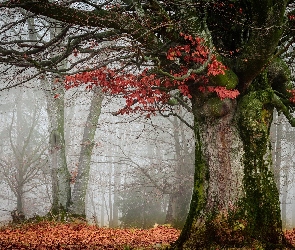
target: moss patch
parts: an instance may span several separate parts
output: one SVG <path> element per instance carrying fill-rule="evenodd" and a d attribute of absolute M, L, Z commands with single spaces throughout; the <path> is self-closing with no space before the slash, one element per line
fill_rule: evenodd
<path fill-rule="evenodd" d="M 225 74 L 220 74 L 215 76 L 211 76 L 209 80 L 210 80 L 210 84 L 214 86 L 219 86 L 226 87 L 228 90 L 233 89 L 237 86 L 238 82 L 238 78 L 236 74 L 231 70 L 227 70 L 226 69 Z"/>
<path fill-rule="evenodd" d="M 273 108 L 270 104 L 272 99 L 272 93 L 268 88 L 268 83 L 264 74 L 253 83 L 252 91 L 243 97 L 239 103 L 239 113 L 238 117 L 240 133 L 244 146 L 244 184 L 245 196 L 242 201 L 241 206 L 244 212 L 247 223 L 245 230 L 246 234 L 262 243 L 263 247 L 267 249 L 274 249 L 282 244 L 282 232 L 280 215 L 279 194 L 274 181 L 274 177 L 271 168 L 271 158 L 269 152 L 269 129 L 271 124 Z"/>

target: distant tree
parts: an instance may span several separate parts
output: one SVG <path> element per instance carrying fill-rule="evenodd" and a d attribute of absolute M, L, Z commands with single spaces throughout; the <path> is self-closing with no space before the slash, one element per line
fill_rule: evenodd
<path fill-rule="evenodd" d="M 193 131 L 189 128 L 175 116 L 168 118 L 169 124 L 165 118 L 159 116 L 149 119 L 137 118 L 137 123 L 133 125 L 137 128 L 128 134 L 128 140 L 123 136 L 115 136 L 115 138 L 119 138 L 124 141 L 114 143 L 113 150 L 117 147 L 116 143 L 125 144 L 125 147 L 121 146 L 116 154 L 120 162 L 119 166 L 114 167 L 114 171 L 120 168 L 121 164 L 125 165 L 121 174 L 125 176 L 123 187 L 119 187 L 119 194 L 125 197 L 130 193 L 130 198 L 120 200 L 120 207 L 124 206 L 124 215 L 127 214 L 133 215 L 131 211 L 137 210 L 131 206 L 124 205 L 124 200 L 127 203 L 133 203 L 131 200 L 132 194 L 136 195 L 145 191 L 147 187 L 151 188 L 152 192 L 147 192 L 150 200 L 158 207 L 158 211 L 162 214 L 164 208 L 165 214 L 165 220 L 156 220 L 153 222 L 169 224 L 179 228 L 183 226 L 188 212 L 193 183 L 193 164 L 194 158 L 193 141 Z M 191 117 L 191 114 L 185 113 L 183 109 L 173 110 L 173 112 L 183 119 L 185 116 L 188 121 Z M 134 146 L 132 149 L 128 147 L 128 141 L 134 141 Z M 135 149 L 136 155 L 132 153 Z M 136 206 L 139 210 L 141 206 Z M 163 199 L 162 203 L 158 202 Z"/>
<path fill-rule="evenodd" d="M 67 148 L 66 144 L 72 141 L 69 136 L 67 143 L 65 137 L 66 131 L 65 90 L 61 79 L 51 74 L 46 77 L 42 77 L 41 81 L 47 102 L 47 111 L 49 119 L 49 131 L 50 135 L 49 142 L 50 147 L 49 156 L 49 161 L 51 169 L 52 181 L 52 206 L 49 214 L 54 215 L 63 215 L 67 212 L 80 216 L 85 217 L 85 201 L 92 149 L 94 145 L 93 141 L 101 109 L 101 104 L 103 96 L 99 87 L 93 89 L 89 111 L 83 134 L 78 166 L 75 170 L 78 173 L 74 176 L 71 176 L 68 167 L 66 154 Z M 38 20 L 32 18 L 27 20 L 30 41 L 41 41 L 45 42 L 47 38 L 53 38 L 64 32 L 62 23 L 54 22 L 48 18 L 43 24 L 48 30 L 48 37 L 43 37 L 43 35 L 38 28 Z M 65 57 L 66 60 L 61 60 L 58 71 L 64 71 L 68 65 L 74 68 L 75 62 L 80 59 L 73 60 L 69 60 Z M 72 191 L 70 184 L 74 184 Z M 22 40 L 24 35 L 19 36 Z"/>
<path fill-rule="evenodd" d="M 193 168 L 194 154 L 193 145 L 190 144 L 187 129 L 191 128 L 184 127 L 184 123 L 174 116 L 170 120 L 173 126 L 172 135 L 173 137 L 172 144 L 174 144 L 175 158 L 175 163 L 171 161 L 173 172 L 173 179 L 169 195 L 169 201 L 167 213 L 166 218 L 166 223 L 174 226 L 180 228 L 182 228 L 185 222 L 187 214 L 189 210 L 190 199 L 191 197 L 193 185 Z M 183 116 L 183 111 L 177 111 L 178 115 Z"/>
<path fill-rule="evenodd" d="M 139 172 L 134 176 L 133 183 L 127 184 L 123 191 L 120 192 L 119 208 L 122 215 L 120 218 L 121 226 L 126 227 L 130 227 L 151 228 L 155 224 L 164 224 L 165 222 L 166 209 L 165 204 L 164 195 L 161 194 L 157 188 L 150 186 L 144 184 L 146 180 L 141 180 L 145 178 L 140 171 L 136 171 Z"/>
<path fill-rule="evenodd" d="M 46 135 L 42 131 L 38 130 L 40 114 L 42 112 L 40 108 L 36 107 L 37 104 L 33 107 L 32 114 L 30 114 L 22 108 L 25 102 L 22 97 L 23 93 L 19 93 L 15 99 L 15 109 L 12 113 L 11 122 L 9 127 L 5 129 L 9 137 L 3 138 L 2 146 L 3 148 L 0 157 L 0 172 L 3 176 L 5 181 L 15 196 L 16 198 L 16 209 L 12 213 L 13 221 L 18 222 L 25 218 L 24 203 L 25 195 L 45 183 L 40 183 L 40 178 L 42 172 L 46 172 L 47 162 L 47 155 L 48 149 L 46 141 Z"/>

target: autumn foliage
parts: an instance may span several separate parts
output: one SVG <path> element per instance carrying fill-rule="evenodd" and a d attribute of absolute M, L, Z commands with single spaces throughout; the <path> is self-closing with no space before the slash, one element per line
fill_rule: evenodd
<path fill-rule="evenodd" d="M 0 249 L 76 249 L 131 249 L 135 248 L 148 249 L 155 249 L 162 246 L 166 246 L 173 242 L 178 238 L 180 231 L 170 227 L 162 226 L 157 226 L 148 230 L 136 229 L 120 229 L 102 228 L 84 223 L 72 223 L 42 222 L 40 223 L 34 223 L 16 227 L 5 227 L 0 230 Z"/>
<path fill-rule="evenodd" d="M 209 92 L 216 93 L 221 99 L 228 98 L 236 98 L 239 94 L 238 90 L 229 90 L 222 86 L 209 86 L 209 77 L 225 73 L 226 68 L 216 57 L 205 44 L 204 40 L 198 37 L 194 37 L 185 34 L 181 34 L 184 41 L 183 45 L 178 45 L 170 48 L 167 53 L 167 60 L 179 65 L 177 70 L 169 72 L 164 71 L 160 65 L 144 70 L 138 74 L 133 74 L 123 71 L 118 72 L 118 70 L 106 68 L 106 67 L 73 75 L 70 75 L 65 78 L 65 88 L 68 89 L 79 86 L 86 83 L 86 88 L 90 89 L 94 86 L 100 86 L 105 92 L 116 95 L 120 95 L 126 99 L 126 106 L 120 110 L 121 114 L 137 111 L 145 111 L 155 113 L 159 108 L 159 104 L 166 105 L 170 98 L 170 91 L 177 89 L 184 98 L 192 98 L 192 93 L 190 93 L 190 85 L 195 85 L 199 86 L 198 90 L 200 93 Z"/>
<path fill-rule="evenodd" d="M 291 103 L 295 103 L 295 90 L 290 90 L 288 91 L 290 94 L 290 98 L 289 99 Z"/>

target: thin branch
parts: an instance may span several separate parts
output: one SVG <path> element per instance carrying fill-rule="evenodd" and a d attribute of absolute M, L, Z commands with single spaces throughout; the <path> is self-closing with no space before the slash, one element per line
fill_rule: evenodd
<path fill-rule="evenodd" d="M 276 94 L 273 94 L 272 104 L 276 107 L 277 110 L 282 112 L 285 116 L 289 122 L 292 127 L 295 127 L 295 119 L 291 113 L 290 113 L 288 108 L 281 100 Z"/>

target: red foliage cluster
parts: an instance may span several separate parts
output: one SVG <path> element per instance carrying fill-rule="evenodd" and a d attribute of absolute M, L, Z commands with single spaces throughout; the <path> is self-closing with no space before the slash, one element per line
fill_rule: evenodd
<path fill-rule="evenodd" d="M 90 89 L 94 86 L 100 86 L 104 92 L 116 95 L 122 95 L 126 102 L 126 107 L 120 110 L 120 114 L 138 111 L 145 111 L 153 113 L 158 109 L 153 105 L 156 103 L 166 103 L 169 99 L 169 94 L 159 89 L 161 85 L 161 79 L 157 78 L 154 74 L 147 74 L 147 70 L 144 71 L 139 75 L 128 74 L 123 72 L 120 75 L 113 70 L 105 68 L 101 68 L 96 70 L 66 77 L 65 82 L 65 88 L 68 89 L 78 86 L 82 84 L 87 84 L 87 88 Z"/>
<path fill-rule="evenodd" d="M 291 95 L 291 97 L 289 99 L 291 103 L 295 104 L 295 90 L 294 89 L 292 90 L 288 90 L 288 91 Z"/>
<path fill-rule="evenodd" d="M 183 73 L 187 73 L 184 71 L 188 71 L 189 66 L 193 63 L 197 65 L 201 65 L 205 63 L 210 59 L 210 63 L 209 61 L 207 72 L 206 71 L 207 76 L 212 75 L 224 74 L 226 67 L 222 63 L 218 61 L 215 55 L 211 55 L 211 59 L 210 56 L 210 52 L 208 47 L 204 45 L 204 41 L 202 38 L 196 37 L 195 38 L 190 35 L 188 35 L 181 33 L 181 35 L 187 43 L 187 44 L 180 46 L 176 46 L 169 49 L 167 55 L 167 59 L 171 60 L 175 60 L 178 58 L 183 59 L 184 63 Z M 193 79 L 197 78 L 199 77 L 192 73 Z"/>
<path fill-rule="evenodd" d="M 185 40 L 185 44 L 170 48 L 167 53 L 167 59 L 173 61 L 178 60 L 181 64 L 178 72 L 162 73 L 160 71 L 156 74 L 152 73 L 146 69 L 140 74 L 136 75 L 125 72 L 118 73 L 114 70 L 103 68 L 66 77 L 65 84 L 66 89 L 76 87 L 82 84 L 87 84 L 87 88 L 90 89 L 94 86 L 101 86 L 103 91 L 118 95 L 122 95 L 126 100 L 126 107 L 119 111 L 122 114 L 137 111 L 146 111 L 150 113 L 155 113 L 158 109 L 157 103 L 166 104 L 170 97 L 169 90 L 178 89 L 182 95 L 188 98 L 192 98 L 189 88 L 189 84 L 198 84 L 204 86 L 208 85 L 209 80 L 209 76 L 214 76 L 220 74 L 224 74 L 226 68 L 222 63 L 218 61 L 215 55 L 210 53 L 209 49 L 201 38 L 189 35 L 181 34 Z M 236 90 L 228 90 L 224 87 L 216 86 L 218 87 L 210 86 L 209 88 L 202 87 L 198 90 L 202 91 L 215 92 L 221 99 L 228 98 L 235 98 L 240 93 Z M 202 68 L 202 65 L 208 65 L 202 72 L 195 72 L 191 67 L 198 67 Z"/>
<path fill-rule="evenodd" d="M 182 81 L 180 86 L 188 86 L 185 84 L 189 81 L 198 82 L 203 85 L 198 88 L 200 92 L 215 92 L 221 100 L 227 98 L 235 99 L 239 95 L 239 91 L 235 89 L 236 90 L 229 90 L 225 87 L 219 86 L 208 86 L 209 80 L 208 76 L 214 76 L 225 73 L 226 67 L 218 60 L 214 54 L 210 56 L 210 52 L 208 47 L 204 45 L 204 40 L 198 37 L 194 38 L 189 35 L 181 34 L 188 43 L 187 45 L 170 48 L 167 54 L 167 59 L 174 60 L 183 58 L 184 64 L 185 65 L 182 69 L 182 75 L 187 74 L 189 66 L 192 62 L 196 65 L 200 65 L 204 64 L 208 61 L 207 71 L 205 75 L 200 75 L 193 73 L 188 77 Z M 186 96 L 190 97 L 189 92 Z M 176 73 L 174 76 L 177 77 Z"/>
<path fill-rule="evenodd" d="M 83 223 L 79 224 L 71 223 L 55 223 L 44 222 L 40 223 L 29 224 L 18 228 L 7 227 L 0 229 L 0 249 L 7 249 L 82 249 L 124 249 L 124 247 L 137 248 L 142 247 L 146 249 L 152 249 L 156 246 L 164 245 L 168 245 L 173 242 L 178 238 L 180 231 L 169 227 L 159 226 L 148 230 L 136 229 L 121 229 L 101 228 Z"/>
<path fill-rule="evenodd" d="M 227 4 L 222 1 L 217 1 L 213 3 L 214 8 L 219 9 L 217 10 L 221 11 L 225 9 L 233 9 L 236 13 L 243 14 L 243 9 L 240 7 L 239 7 L 232 3 L 227 3 Z"/>
<path fill-rule="evenodd" d="M 219 98 L 222 99 L 223 99 L 227 98 L 234 99 L 241 93 L 237 90 L 235 89 L 233 90 L 229 90 L 225 88 L 227 87 L 218 86 L 214 87 L 210 86 L 203 87 L 205 86 L 200 86 L 199 89 L 202 92 L 207 92 L 205 91 L 212 92 L 216 92 Z"/>

